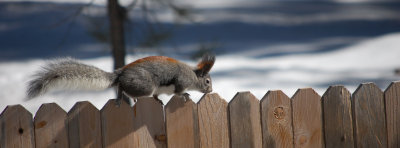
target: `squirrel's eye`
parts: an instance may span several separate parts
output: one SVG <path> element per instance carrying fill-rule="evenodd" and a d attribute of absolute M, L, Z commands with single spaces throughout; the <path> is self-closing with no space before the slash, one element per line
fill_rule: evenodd
<path fill-rule="evenodd" d="M 209 84 L 210 82 L 210 80 L 208 79 L 206 79 L 206 83 Z"/>

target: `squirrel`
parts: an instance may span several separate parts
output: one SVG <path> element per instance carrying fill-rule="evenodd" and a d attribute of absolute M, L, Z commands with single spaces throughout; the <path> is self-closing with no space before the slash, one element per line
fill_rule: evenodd
<path fill-rule="evenodd" d="M 120 101 L 124 94 L 134 99 L 139 97 L 152 96 L 161 103 L 157 96 L 161 94 L 174 94 L 183 96 L 185 100 L 189 99 L 186 91 L 193 90 L 204 93 L 208 93 L 212 92 L 212 83 L 209 73 L 215 62 L 215 55 L 205 54 L 195 68 L 173 58 L 162 56 L 152 56 L 139 59 L 112 72 L 107 72 L 93 66 L 84 64 L 72 58 L 58 59 L 50 62 L 40 71 L 35 74 L 35 78 L 29 82 L 27 92 L 27 98 L 31 99 L 44 94 L 50 90 L 57 89 L 74 89 L 101 90 L 109 88 L 117 88 L 117 95 L 116 104 L 120 106 Z M 127 97 L 126 103 L 131 104 Z"/>

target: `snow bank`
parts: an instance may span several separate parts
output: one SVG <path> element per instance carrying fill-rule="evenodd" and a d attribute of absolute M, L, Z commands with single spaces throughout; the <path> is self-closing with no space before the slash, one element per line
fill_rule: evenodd
<path fill-rule="evenodd" d="M 385 89 L 389 85 L 391 81 L 399 80 L 400 77 L 394 75 L 393 70 L 400 67 L 400 33 L 394 33 L 372 39 L 366 40 L 350 46 L 328 52 L 289 55 L 284 56 L 257 58 L 243 55 L 246 51 L 240 53 L 230 54 L 217 57 L 217 61 L 211 73 L 213 80 L 213 87 L 215 92 L 228 101 L 239 91 L 250 91 L 257 97 L 261 99 L 268 90 L 282 89 L 290 98 L 298 88 L 313 87 L 321 96 L 330 85 L 342 84 L 346 86 L 352 93 L 360 83 L 367 82 L 375 82 L 381 89 Z M 115 94 L 111 89 L 103 91 L 93 92 L 53 92 L 32 100 L 25 101 L 26 84 L 30 79 L 32 74 L 39 69 L 42 64 L 43 66 L 46 60 L 26 60 L 28 61 L 8 62 L 0 63 L 0 97 L 1 99 L 0 110 L 4 110 L 7 105 L 17 104 L 21 104 L 34 114 L 37 111 L 41 104 L 54 102 L 60 105 L 63 109 L 67 111 L 78 101 L 91 101 L 99 110 L 110 99 L 115 98 Z M 84 63 L 96 66 L 107 71 L 111 71 L 112 67 L 112 61 L 110 57 L 102 57 L 87 60 L 83 60 Z M 194 101 L 198 101 L 202 94 L 195 92 L 190 92 Z M 129 56 L 127 62 L 147 55 L 141 55 L 139 56 Z M 168 102 L 170 96 L 161 96 L 164 103 Z M 184 61 L 194 66 L 195 62 Z"/>

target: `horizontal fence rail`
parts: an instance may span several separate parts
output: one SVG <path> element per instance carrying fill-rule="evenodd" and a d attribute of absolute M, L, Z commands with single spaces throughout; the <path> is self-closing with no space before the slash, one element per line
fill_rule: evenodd
<path fill-rule="evenodd" d="M 119 106 L 115 105 L 115 100 L 109 100 L 100 111 L 90 103 L 86 101 L 76 103 L 68 113 L 54 103 L 42 104 L 34 118 L 22 105 L 15 105 L 7 106 L 0 116 L 0 148 L 77 148 L 81 147 L 106 148 L 166 148 L 212 148 L 262 148 L 291 148 L 295 147 L 314 148 L 326 147 L 330 148 L 375 147 L 400 148 L 400 82 L 393 82 L 383 93 L 374 83 L 362 83 L 352 95 L 344 86 L 330 86 L 321 98 L 312 88 L 299 89 L 291 99 L 280 90 L 270 91 L 260 100 L 249 92 L 240 92 L 228 103 L 217 94 L 205 94 L 197 104 L 190 100 L 186 101 L 179 96 L 175 96 L 164 106 L 152 98 L 139 98 L 133 107 L 124 102 Z"/>

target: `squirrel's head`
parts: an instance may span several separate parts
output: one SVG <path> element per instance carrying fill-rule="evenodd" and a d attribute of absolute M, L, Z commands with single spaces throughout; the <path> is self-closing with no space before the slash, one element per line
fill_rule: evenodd
<path fill-rule="evenodd" d="M 212 83 L 211 78 L 209 74 L 209 72 L 213 66 L 215 62 L 215 55 L 213 55 L 205 54 L 202 58 L 202 59 L 198 64 L 194 71 L 196 74 L 198 79 L 198 83 L 197 86 L 199 90 L 200 91 L 204 93 L 208 93 L 212 92 Z"/>

